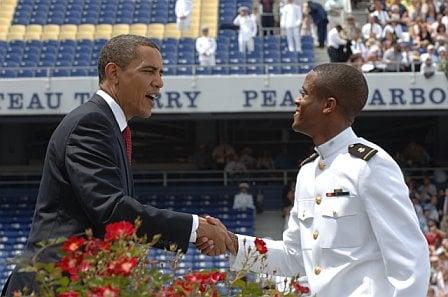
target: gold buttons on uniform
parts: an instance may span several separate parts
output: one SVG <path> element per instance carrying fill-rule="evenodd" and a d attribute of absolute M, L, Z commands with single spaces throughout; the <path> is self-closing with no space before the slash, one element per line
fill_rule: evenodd
<path fill-rule="evenodd" d="M 314 272 L 317 276 L 318 275 L 321 273 L 321 267 L 317 266 L 314 268 Z"/>
<path fill-rule="evenodd" d="M 320 205 L 321 201 L 322 201 L 322 197 L 320 195 L 318 196 L 317 196 L 315 200 L 316 202 L 316 204 Z"/>
<path fill-rule="evenodd" d="M 324 161 L 323 160 L 319 160 L 318 164 L 318 168 L 321 170 L 325 169 L 326 165 Z"/>
<path fill-rule="evenodd" d="M 316 240 L 318 238 L 319 234 L 319 233 L 317 230 L 313 232 L 313 239 Z"/>

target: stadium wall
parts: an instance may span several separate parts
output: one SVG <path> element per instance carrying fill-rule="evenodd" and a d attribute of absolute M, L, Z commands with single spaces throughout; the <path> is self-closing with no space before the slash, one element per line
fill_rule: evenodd
<path fill-rule="evenodd" d="M 167 114 L 198 113 L 227 113 L 242 112 L 246 113 L 269 112 L 291 112 L 294 108 L 294 99 L 297 95 L 306 75 L 285 75 L 261 76 L 206 76 L 166 77 L 164 87 L 156 103 L 155 113 Z M 0 80 L 0 115 L 14 116 L 33 115 L 60 115 L 65 114 L 84 102 L 97 90 L 98 84 L 97 79 L 93 77 L 83 77 L 55 78 L 34 78 L 6 79 Z M 439 73 L 428 79 L 418 73 L 376 73 L 366 75 L 370 89 L 368 102 L 365 111 L 430 110 L 441 110 L 448 109 L 448 86 L 446 78 L 443 74 Z"/>

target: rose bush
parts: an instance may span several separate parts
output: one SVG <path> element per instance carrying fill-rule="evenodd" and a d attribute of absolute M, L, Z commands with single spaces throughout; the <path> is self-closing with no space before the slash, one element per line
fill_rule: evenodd
<path fill-rule="evenodd" d="M 238 296 L 283 296 L 287 297 L 300 296 L 309 293 L 309 289 L 301 285 L 294 278 L 283 291 L 279 291 L 273 283 L 263 278 L 256 281 L 248 281 L 248 272 L 255 261 L 265 262 L 267 250 L 266 243 L 258 237 L 255 241 L 255 249 L 249 250 L 242 270 L 237 272 L 207 271 L 193 271 L 181 277 L 175 277 L 175 273 L 167 274 L 161 272 L 156 262 L 148 259 L 149 249 L 159 240 L 157 236 L 148 242 L 145 236 L 138 237 L 136 231 L 142 223 L 138 219 L 133 224 L 124 221 L 107 225 L 104 239 L 94 238 L 91 231 L 87 230 L 85 236 L 71 237 L 65 240 L 56 240 L 43 245 L 41 252 L 50 245 L 61 245 L 61 259 L 56 263 L 41 263 L 37 261 L 39 252 L 30 262 L 18 264 L 23 266 L 22 271 L 34 273 L 39 287 L 39 292 L 15 292 L 15 296 L 66 297 L 127 297 L 133 296 L 182 297 L 205 296 L 214 297 L 231 295 Z M 182 255 L 173 253 L 172 266 L 174 270 Z"/>

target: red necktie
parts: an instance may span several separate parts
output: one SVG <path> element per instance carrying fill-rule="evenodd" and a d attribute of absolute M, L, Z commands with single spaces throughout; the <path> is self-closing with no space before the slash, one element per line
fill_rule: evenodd
<path fill-rule="evenodd" d="M 126 150 L 127 157 L 130 164 L 131 164 L 132 156 L 132 144 L 131 129 L 128 127 L 130 126 L 126 126 L 122 133 L 124 139 Z"/>

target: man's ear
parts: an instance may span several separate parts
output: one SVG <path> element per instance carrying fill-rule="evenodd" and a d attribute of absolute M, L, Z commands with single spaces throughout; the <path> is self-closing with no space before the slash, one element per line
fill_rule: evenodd
<path fill-rule="evenodd" d="M 323 109 L 323 113 L 326 114 L 328 114 L 335 111 L 336 109 L 337 104 L 337 100 L 333 97 L 329 97 L 325 102 Z"/>
<path fill-rule="evenodd" d="M 119 68 L 117 64 L 113 63 L 108 63 L 105 67 L 105 73 L 106 79 L 110 81 L 111 83 L 116 84 L 118 83 L 118 77 L 120 69 Z"/>

